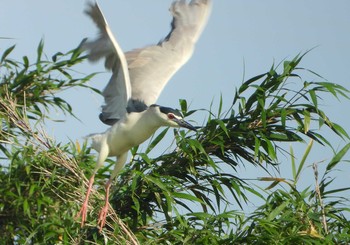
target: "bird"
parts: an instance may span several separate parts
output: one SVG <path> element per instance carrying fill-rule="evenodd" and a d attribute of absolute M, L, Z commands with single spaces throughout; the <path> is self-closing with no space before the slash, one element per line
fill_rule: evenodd
<path fill-rule="evenodd" d="M 80 48 L 87 53 L 88 60 L 93 62 L 104 59 L 106 69 L 111 71 L 112 75 L 107 85 L 102 92 L 105 102 L 99 117 L 101 121 L 111 127 L 103 133 L 92 134 L 87 137 L 91 140 L 91 147 L 98 152 L 97 162 L 89 181 L 84 201 L 77 216 L 81 218 L 81 227 L 83 227 L 87 217 L 88 203 L 97 171 L 104 163 L 107 157 L 116 156 L 116 162 L 108 180 L 105 185 L 105 201 L 98 217 L 98 224 L 100 232 L 105 225 L 109 204 L 109 193 L 112 182 L 116 177 L 126 162 L 128 151 L 133 147 L 142 143 L 152 136 L 159 127 L 166 127 L 185 128 L 196 131 L 196 128 L 184 120 L 180 111 L 172 108 L 158 105 L 156 101 L 164 87 L 170 79 L 191 57 L 196 43 L 206 25 L 211 9 L 211 0 L 174 0 L 169 9 L 172 15 L 171 30 L 165 37 L 156 44 L 132 50 L 124 53 L 113 34 L 97 2 L 88 2 L 85 12 L 93 21 L 98 29 L 98 36 L 95 40 L 83 39 Z"/>

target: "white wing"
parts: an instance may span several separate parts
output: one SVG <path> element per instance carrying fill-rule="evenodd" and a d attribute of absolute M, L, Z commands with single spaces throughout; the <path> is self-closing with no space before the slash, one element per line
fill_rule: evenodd
<path fill-rule="evenodd" d="M 126 59 L 124 54 L 113 35 L 97 3 L 94 4 L 90 3 L 85 13 L 92 18 L 99 30 L 99 35 L 97 39 L 93 41 L 84 41 L 81 48 L 89 51 L 89 55 L 88 57 L 90 61 L 96 61 L 102 58 L 105 58 L 105 67 L 113 72 L 112 76 L 108 84 L 103 91 L 103 95 L 105 100 L 105 104 L 102 108 L 102 112 L 99 118 L 105 123 L 112 124 L 117 120 L 124 116 L 126 112 L 127 104 L 131 96 L 131 89 L 130 78 Z"/>
<path fill-rule="evenodd" d="M 173 2 L 170 11 L 173 16 L 170 33 L 157 45 L 150 46 L 140 49 L 136 49 L 126 53 L 126 58 L 128 63 L 130 78 L 132 89 L 132 98 L 143 101 L 146 105 L 150 105 L 156 102 L 157 99 L 170 78 L 187 62 L 192 55 L 196 41 L 197 41 L 207 21 L 211 7 L 211 0 L 192 0 L 189 4 L 184 0 Z"/>
<path fill-rule="evenodd" d="M 87 13 L 94 21 L 100 30 L 99 38 L 95 41 L 86 43 L 84 46 L 90 51 L 89 60 L 96 60 L 105 57 L 106 61 L 105 65 L 107 69 L 112 69 L 113 74 L 107 86 L 103 92 L 106 105 L 103 106 L 103 110 L 100 116 L 101 120 L 108 124 L 117 120 L 126 112 L 126 105 L 125 98 L 129 98 L 129 83 L 131 83 L 131 99 L 128 105 L 130 110 L 136 110 L 155 103 L 161 92 L 166 84 L 179 68 L 186 63 L 193 53 L 194 46 L 200 35 L 207 21 L 211 7 L 211 0 L 192 0 L 188 4 L 186 0 L 179 0 L 172 3 L 170 10 L 173 17 L 170 33 L 161 41 L 157 44 L 125 53 L 125 57 L 110 31 L 110 30 L 97 4 L 94 5 L 90 4 Z M 126 58 L 127 64 L 124 63 Z"/>

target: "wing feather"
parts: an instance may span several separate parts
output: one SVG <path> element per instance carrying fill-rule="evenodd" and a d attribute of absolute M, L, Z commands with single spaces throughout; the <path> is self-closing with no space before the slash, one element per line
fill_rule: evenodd
<path fill-rule="evenodd" d="M 173 17 L 171 25 L 171 30 L 167 36 L 157 44 L 138 49 L 123 53 L 117 42 L 112 34 L 108 25 L 102 13 L 97 4 L 89 4 L 86 13 L 90 16 L 97 26 L 99 30 L 99 35 L 96 40 L 83 43 L 83 48 L 89 51 L 89 60 L 95 61 L 105 57 L 105 67 L 113 72 L 111 79 L 103 92 L 105 100 L 105 104 L 102 108 L 101 119 L 104 123 L 111 124 L 122 117 L 126 112 L 127 106 L 129 111 L 137 110 L 142 110 L 148 106 L 155 103 L 164 87 L 177 70 L 186 63 L 193 53 L 194 46 L 206 24 L 211 8 L 211 0 L 192 0 L 188 4 L 186 0 L 176 0 L 171 4 L 170 11 Z"/>
<path fill-rule="evenodd" d="M 130 51 L 125 54 L 128 63 L 130 78 L 132 89 L 132 98 L 139 100 L 144 101 L 147 106 L 155 103 L 163 89 L 172 76 L 187 62 L 192 55 L 195 45 L 206 24 L 211 8 L 211 0 L 192 0 L 189 4 L 184 0 L 180 1 L 174 1 L 170 7 L 170 11 L 173 17 L 172 24 L 172 28 L 169 34 L 161 41 L 156 45 L 149 46 L 141 49 L 137 49 Z"/>
<path fill-rule="evenodd" d="M 107 70 L 112 70 L 113 74 L 103 92 L 105 103 L 102 107 L 102 111 L 100 118 L 105 124 L 112 124 L 125 115 L 128 101 L 131 97 L 131 88 L 130 79 L 127 62 L 123 52 L 112 33 L 97 3 L 94 4 L 90 3 L 85 13 L 94 21 L 99 30 L 99 34 L 97 39 L 92 41 L 87 41 L 83 43 L 82 48 L 89 51 L 88 57 L 90 61 L 96 61 L 102 58 L 105 58 L 105 66 Z"/>

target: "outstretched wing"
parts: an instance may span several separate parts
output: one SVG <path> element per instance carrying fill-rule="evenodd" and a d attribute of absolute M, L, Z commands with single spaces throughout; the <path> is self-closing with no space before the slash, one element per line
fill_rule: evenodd
<path fill-rule="evenodd" d="M 169 80 L 189 59 L 193 54 L 194 46 L 206 24 L 211 8 L 211 0 L 193 0 L 188 3 L 184 0 L 174 1 L 170 7 L 170 11 L 173 17 L 170 33 L 161 41 L 156 45 L 148 46 L 144 48 L 133 50 L 125 54 L 129 69 L 130 80 L 132 88 L 132 98 L 138 101 L 142 101 L 147 105 L 154 104 L 165 86 Z"/>
<path fill-rule="evenodd" d="M 100 31 L 99 36 L 95 41 L 85 42 L 83 46 L 85 49 L 90 51 L 89 56 L 89 60 L 94 61 L 102 58 L 106 58 L 105 67 L 112 70 L 113 74 L 103 93 L 105 101 L 100 118 L 105 124 L 112 124 L 123 116 L 126 112 L 126 107 L 129 111 L 138 111 L 143 110 L 156 101 L 167 82 L 182 65 L 186 63 L 193 53 L 194 46 L 200 35 L 207 21 L 211 7 L 211 0 L 192 0 L 188 4 L 186 0 L 179 0 L 173 2 L 170 8 L 173 18 L 171 25 L 172 29 L 166 37 L 156 45 L 148 46 L 144 48 L 132 50 L 124 55 L 121 49 L 112 34 L 104 17 L 97 4 L 90 4 L 86 13 L 94 20 Z"/>
<path fill-rule="evenodd" d="M 96 61 L 102 58 L 105 58 L 105 65 L 106 69 L 112 70 L 113 73 L 108 84 L 104 89 L 102 93 L 104 97 L 105 103 L 102 108 L 102 112 L 100 115 L 100 119 L 105 123 L 110 125 L 114 123 L 122 117 L 123 117 L 126 112 L 127 104 L 131 96 L 131 86 L 127 63 L 125 56 L 123 52 L 112 33 L 97 3 L 93 4 L 91 2 L 85 12 L 95 23 L 100 31 L 97 39 L 92 41 L 84 41 L 82 45 L 82 49 L 89 51 L 88 57 L 90 61 Z"/>

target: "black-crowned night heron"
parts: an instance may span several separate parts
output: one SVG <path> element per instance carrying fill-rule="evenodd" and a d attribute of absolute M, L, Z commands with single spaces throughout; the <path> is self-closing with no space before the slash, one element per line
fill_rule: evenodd
<path fill-rule="evenodd" d="M 89 181 L 86 196 L 78 216 L 82 217 L 81 223 L 82 227 L 86 220 L 89 197 L 97 170 L 101 167 L 108 156 L 116 156 L 116 163 L 110 177 L 105 186 L 106 192 L 105 204 L 99 215 L 98 224 L 101 230 L 105 223 L 108 208 L 109 190 L 112 182 L 126 162 L 128 152 L 132 147 L 140 144 L 146 140 L 161 126 L 182 127 L 194 130 L 196 129 L 185 121 L 177 110 L 154 104 L 168 81 L 181 66 L 188 61 L 192 54 L 196 43 L 207 21 L 211 4 L 211 0 L 193 0 L 188 3 L 184 0 L 179 0 L 172 3 L 170 10 L 173 16 L 170 33 L 156 45 L 148 46 L 144 48 L 133 50 L 124 54 L 112 33 L 97 3 L 88 5 L 86 14 L 92 18 L 99 30 L 99 35 L 96 40 L 83 42 L 81 48 L 89 52 L 88 57 L 90 61 L 96 61 L 105 57 L 105 68 L 112 71 L 112 76 L 108 84 L 103 91 L 105 101 L 100 116 L 101 122 L 113 126 L 103 133 L 90 135 L 92 146 L 99 154 L 96 167 Z"/>

